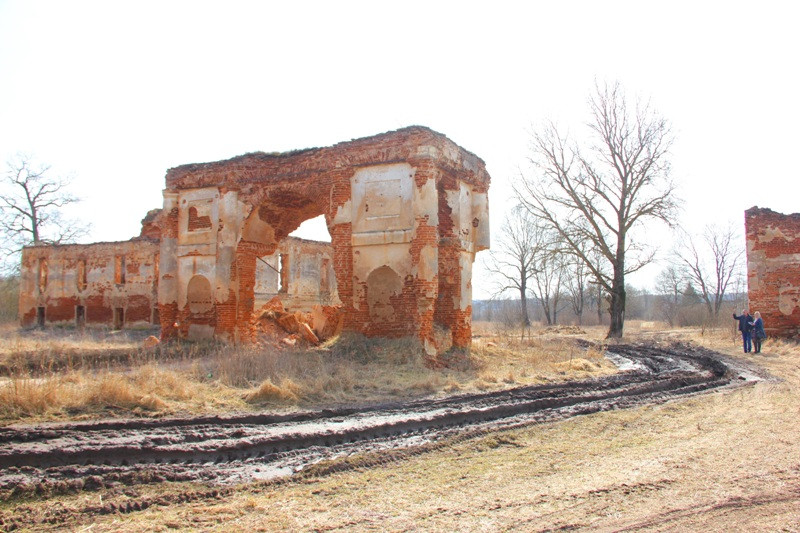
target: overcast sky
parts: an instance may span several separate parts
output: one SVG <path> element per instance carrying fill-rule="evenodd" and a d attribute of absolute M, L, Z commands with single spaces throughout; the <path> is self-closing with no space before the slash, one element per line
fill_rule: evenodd
<path fill-rule="evenodd" d="M 161 205 L 165 170 L 180 164 L 218 160 L 253 151 L 270 152 L 329 145 L 414 124 L 429 126 L 484 159 L 493 181 L 489 192 L 493 231 L 498 229 L 512 200 L 508 183 L 525 163 L 531 126 L 549 118 L 577 130 L 587 117 L 586 101 L 596 79 L 621 82 L 630 97 L 643 96 L 672 123 L 677 139 L 672 152 L 673 172 L 685 202 L 684 223 L 697 231 L 708 222 L 743 224 L 743 210 L 755 205 L 786 213 L 800 211 L 800 175 L 795 158 L 800 142 L 799 4 L 792 2 L 461 2 L 156 2 L 0 1 L 0 161 L 20 151 L 30 153 L 59 173 L 74 175 L 74 191 L 83 198 L 78 214 L 94 225 L 90 240 L 124 240 L 138 234 L 144 213 Z M 478 268 L 474 282 L 476 298 L 489 296 L 485 276 Z M 655 267 L 634 281 L 643 286 L 661 267 Z"/>

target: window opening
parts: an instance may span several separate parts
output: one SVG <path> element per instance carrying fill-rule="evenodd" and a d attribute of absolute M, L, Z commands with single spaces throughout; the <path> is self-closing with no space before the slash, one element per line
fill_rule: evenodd
<path fill-rule="evenodd" d="M 77 305 L 75 312 L 75 321 L 77 329 L 82 329 L 85 325 L 85 307 L 81 305 Z"/>
<path fill-rule="evenodd" d="M 289 254 L 280 254 L 279 271 L 279 281 L 280 279 L 279 292 L 282 293 L 288 293 L 289 277 Z"/>
<path fill-rule="evenodd" d="M 125 255 L 116 255 L 115 258 L 115 284 L 120 285 L 125 284 Z"/>
<path fill-rule="evenodd" d="M 189 207 L 188 212 L 187 230 L 190 232 L 207 230 L 212 229 L 212 224 L 210 214 L 211 202 L 207 202 L 202 206 L 200 211 L 196 205 Z"/>
<path fill-rule="evenodd" d="M 114 308 L 113 317 L 113 330 L 121 330 L 124 325 L 124 309 L 120 307 L 118 308 Z"/>
<path fill-rule="evenodd" d="M 45 324 L 45 307 L 37 307 L 37 326 L 41 328 L 44 328 Z"/>
<path fill-rule="evenodd" d="M 46 258 L 39 258 L 38 281 L 38 286 L 40 294 L 45 292 L 46 290 L 48 274 L 48 266 Z"/>
<path fill-rule="evenodd" d="M 79 259 L 77 267 L 77 277 L 76 275 L 77 289 L 78 291 L 82 291 L 86 288 L 87 284 L 86 263 L 86 259 Z"/>

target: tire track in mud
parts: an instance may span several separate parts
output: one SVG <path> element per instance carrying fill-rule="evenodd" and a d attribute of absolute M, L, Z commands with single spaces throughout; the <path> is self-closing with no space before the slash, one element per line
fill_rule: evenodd
<path fill-rule="evenodd" d="M 0 491 L 13 494 L 63 492 L 164 481 L 202 481 L 214 483 L 231 483 L 284 478 L 318 463 L 333 461 L 356 454 L 395 455 L 388 451 L 426 449 L 451 440 L 534 423 L 550 421 L 606 410 L 631 407 L 758 380 L 758 375 L 717 353 L 690 345 L 657 346 L 651 343 L 607 346 L 607 356 L 624 370 L 617 374 L 595 379 L 513 389 L 360 408 L 346 408 L 281 415 L 255 414 L 150 420 L 125 420 L 0 428 Z"/>

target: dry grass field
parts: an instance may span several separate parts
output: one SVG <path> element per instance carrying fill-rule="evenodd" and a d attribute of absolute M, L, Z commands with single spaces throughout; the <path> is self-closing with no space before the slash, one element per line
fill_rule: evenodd
<path fill-rule="evenodd" d="M 217 491 L 199 485 L 159 484 L 56 497 L 45 501 L 35 499 L 1 502 L 0 509 L 26 507 L 32 514 L 46 509 L 74 517 L 65 527 L 78 531 L 503 531 L 800 531 L 800 347 L 795 343 L 767 340 L 762 354 L 742 354 L 732 331 L 663 330 L 653 325 L 631 324 L 627 333 L 633 338 L 689 340 L 759 365 L 776 377 L 750 386 L 709 393 L 659 405 L 599 413 L 458 442 L 427 453 L 322 476 L 310 475 L 281 484 L 250 484 Z M 596 354 L 575 354 L 557 331 L 523 340 L 480 324 L 471 361 L 462 370 L 428 371 L 412 359 L 382 357 L 364 366 L 354 352 L 335 363 L 324 355 L 301 352 L 292 356 L 310 358 L 312 370 L 299 371 L 290 364 L 276 364 L 270 381 L 282 394 L 264 392 L 275 409 L 328 401 L 366 401 L 381 395 L 444 394 L 448 389 L 475 390 L 610 371 Z M 218 352 L 208 354 L 163 365 L 150 362 L 127 370 L 73 371 L 83 379 L 123 379 L 139 394 L 154 395 L 166 404 L 160 407 L 114 408 L 114 413 L 159 413 L 169 410 L 209 409 L 212 396 L 225 409 L 250 406 L 247 395 L 257 395 L 264 382 L 234 385 L 232 377 L 199 378 L 196 366 L 219 369 Z M 80 510 L 106 501 L 121 505 L 146 497 L 175 502 L 125 514 L 83 516 Z M 191 388 L 182 400 L 154 387 L 162 372 Z M 21 415 L 27 419 L 69 417 L 74 412 L 63 406 Z M 83 417 L 110 413 L 108 404 L 73 406 Z M 326 371 L 336 384 L 318 382 Z M 591 330 L 582 336 L 601 337 L 603 332 Z M 49 376 L 14 379 L 58 379 Z"/>
<path fill-rule="evenodd" d="M 379 402 L 431 395 L 490 390 L 613 372 L 614 368 L 599 352 L 576 349 L 563 333 L 543 334 L 522 339 L 486 324 L 480 328 L 470 357 L 452 362 L 452 368 L 437 371 L 426 367 L 418 347 L 407 341 L 379 341 L 356 336 L 339 339 L 317 348 L 277 347 L 271 344 L 243 348 L 220 344 L 172 344 L 148 350 L 141 347 L 147 332 L 124 332 L 57 330 L 24 332 L 7 325 L 0 332 L 4 341 L 0 350 L 0 423 L 70 420 L 115 416 L 156 416 L 230 412 L 266 409 L 282 411 Z M 591 333 L 601 337 L 600 329 Z"/>

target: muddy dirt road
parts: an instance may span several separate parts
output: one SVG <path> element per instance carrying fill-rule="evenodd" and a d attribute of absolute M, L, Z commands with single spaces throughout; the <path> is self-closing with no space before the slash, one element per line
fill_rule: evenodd
<path fill-rule="evenodd" d="M 361 453 L 424 447 L 462 437 L 510 427 L 662 401 L 707 390 L 753 383 L 760 379 L 755 373 L 714 352 L 689 345 L 628 344 L 609 347 L 606 354 L 623 370 L 618 374 L 598 379 L 519 388 L 494 392 L 377 406 L 316 411 L 287 415 L 250 414 L 237 416 L 110 421 L 0 428 L 0 491 L 68 491 L 171 480 L 229 483 L 285 477 L 319 462 Z"/>

